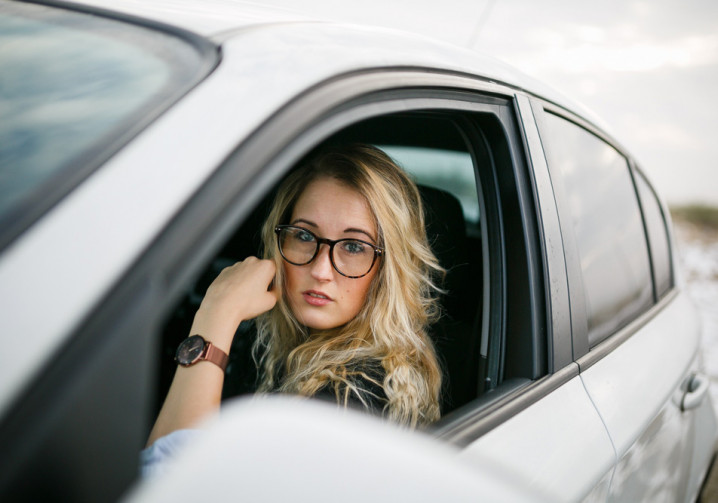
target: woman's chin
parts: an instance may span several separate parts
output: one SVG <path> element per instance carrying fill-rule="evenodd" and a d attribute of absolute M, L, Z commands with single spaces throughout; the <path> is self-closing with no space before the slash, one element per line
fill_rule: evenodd
<path fill-rule="evenodd" d="M 299 322 L 310 330 L 315 330 L 315 331 L 332 329 L 344 324 L 347 321 L 338 320 L 331 316 L 327 316 L 327 313 L 323 313 L 311 312 L 311 310 L 302 309 L 302 310 L 295 311 L 295 316 Z"/>

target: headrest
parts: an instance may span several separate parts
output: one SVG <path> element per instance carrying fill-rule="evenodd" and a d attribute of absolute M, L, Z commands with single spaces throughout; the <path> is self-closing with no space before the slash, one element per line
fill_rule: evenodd
<path fill-rule="evenodd" d="M 447 312 L 452 313 L 463 305 L 469 286 L 467 280 L 469 276 L 469 255 L 464 217 L 461 205 L 457 198 L 448 192 L 436 188 L 425 186 L 419 186 L 425 213 L 427 235 L 431 248 L 442 266 L 448 271 L 443 286 L 447 293 L 443 301 L 444 307 Z"/>

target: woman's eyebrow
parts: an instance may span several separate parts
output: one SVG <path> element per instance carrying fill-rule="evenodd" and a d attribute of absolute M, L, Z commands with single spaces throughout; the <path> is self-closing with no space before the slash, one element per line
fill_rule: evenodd
<path fill-rule="evenodd" d="M 357 228 L 349 227 L 342 232 L 347 233 L 360 233 L 365 235 L 371 239 L 374 243 L 376 240 L 370 233 L 364 230 Z M 318 229 L 318 225 L 314 222 L 311 221 L 304 218 L 298 218 L 292 221 L 290 225 L 294 225 L 299 223 L 303 223 L 314 228 Z"/>
<path fill-rule="evenodd" d="M 351 232 L 356 233 L 360 233 L 364 234 L 370 238 L 373 242 L 376 241 L 374 237 L 368 232 L 361 229 L 355 228 L 348 228 L 344 230 L 344 233 L 348 233 Z"/>
<path fill-rule="evenodd" d="M 315 223 L 311 221 L 307 220 L 303 218 L 298 218 L 291 222 L 291 226 L 292 225 L 299 223 L 304 223 L 308 225 L 313 227 L 318 228 L 318 225 Z"/>

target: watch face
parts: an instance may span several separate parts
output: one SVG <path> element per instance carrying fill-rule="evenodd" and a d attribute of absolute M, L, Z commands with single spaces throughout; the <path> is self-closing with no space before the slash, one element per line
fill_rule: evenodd
<path fill-rule="evenodd" d="M 205 344 L 204 339 L 198 335 L 193 335 L 184 340 L 179 346 L 176 353 L 175 360 L 181 365 L 191 365 L 197 361 L 203 352 Z"/>

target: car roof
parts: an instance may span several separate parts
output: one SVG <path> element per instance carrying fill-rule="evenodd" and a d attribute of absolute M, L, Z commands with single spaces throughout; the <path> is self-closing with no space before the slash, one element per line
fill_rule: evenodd
<path fill-rule="evenodd" d="M 210 38 L 227 31 L 263 24 L 311 20 L 298 11 L 265 5 L 243 0 L 203 0 L 199 2 L 192 0 L 154 0 L 150 1 L 138 0 L 79 0 L 73 4 L 84 5 L 121 13 L 170 25 Z"/>
<path fill-rule="evenodd" d="M 300 59 L 305 45 L 315 41 L 336 46 L 336 74 L 356 70 L 363 70 L 370 66 L 379 67 L 414 66 L 466 73 L 533 94 L 579 114 L 605 130 L 606 126 L 594 113 L 545 84 L 525 74 L 500 60 L 478 50 L 471 50 L 424 36 L 386 28 L 323 21 L 310 18 L 295 10 L 242 0 L 154 0 L 150 2 L 139 0 L 80 0 L 73 3 L 126 15 L 181 29 L 211 40 L 219 45 L 257 30 L 271 32 L 273 37 L 289 37 L 291 32 L 303 32 L 298 40 L 286 43 L 280 48 L 287 54 L 299 53 Z M 255 41 L 257 52 L 267 50 Z M 267 37 L 263 37 L 263 42 L 267 43 Z"/>

